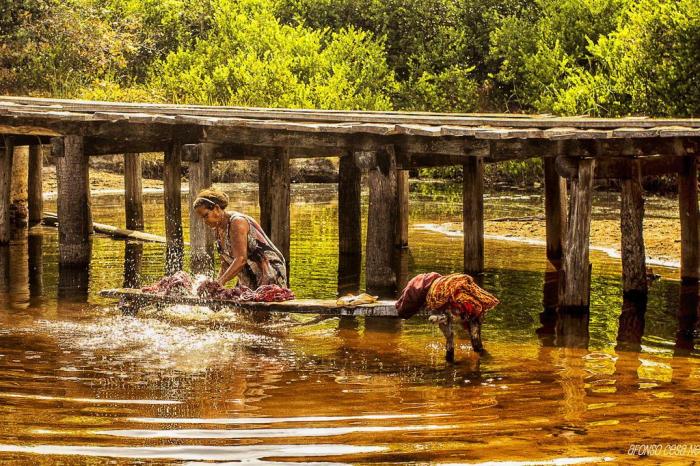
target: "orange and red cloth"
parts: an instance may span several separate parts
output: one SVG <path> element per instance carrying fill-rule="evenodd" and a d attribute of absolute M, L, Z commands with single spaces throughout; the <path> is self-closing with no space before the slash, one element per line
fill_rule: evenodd
<path fill-rule="evenodd" d="M 496 297 L 477 285 L 471 276 L 464 274 L 452 274 L 445 276 L 433 272 L 418 275 L 408 282 L 396 304 L 399 316 L 403 318 L 409 318 L 418 312 L 424 306 L 429 310 L 434 312 L 448 309 L 456 316 L 461 318 L 468 317 L 479 317 L 488 310 L 496 306 L 500 302 Z"/>

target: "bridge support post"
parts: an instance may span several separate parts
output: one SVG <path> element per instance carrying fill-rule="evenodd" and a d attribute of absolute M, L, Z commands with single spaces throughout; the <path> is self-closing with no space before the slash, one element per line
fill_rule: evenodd
<path fill-rule="evenodd" d="M 559 264 L 562 257 L 562 249 L 563 239 L 566 233 L 566 226 L 567 214 L 566 203 L 567 195 L 566 180 L 557 173 L 555 166 L 555 158 L 551 157 L 543 158 L 544 168 L 545 200 L 546 236 L 546 251 L 547 257 L 553 264 Z"/>
<path fill-rule="evenodd" d="M 28 223 L 28 175 L 29 153 L 29 146 L 24 144 L 19 146 L 15 145 L 12 165 L 11 196 L 11 212 L 12 222 L 15 227 L 20 228 L 26 227 Z"/>
<path fill-rule="evenodd" d="M 682 164 L 682 168 L 678 176 L 679 196 L 679 206 L 681 226 L 681 279 L 687 281 L 697 281 L 700 277 L 700 260 L 698 224 L 698 183 L 696 158 L 692 156 L 684 156 Z"/>
<path fill-rule="evenodd" d="M 469 157 L 463 165 L 463 220 L 464 242 L 464 272 L 474 276 L 484 272 L 484 248 L 483 195 L 484 188 L 483 179 L 483 157 Z"/>
<path fill-rule="evenodd" d="M 397 181 L 397 216 L 395 240 L 395 246 L 398 248 L 407 248 L 409 239 L 408 237 L 409 215 L 409 170 L 397 169 L 397 173 L 396 177 Z"/>
<path fill-rule="evenodd" d="M 67 135 L 62 138 L 52 138 L 52 145 L 53 153 L 55 157 L 58 189 L 57 209 L 59 224 L 59 264 L 66 267 L 81 267 L 90 263 L 91 247 L 90 236 L 93 231 L 91 211 L 88 158 L 84 151 L 84 140 L 82 136 L 74 135 Z"/>
<path fill-rule="evenodd" d="M 338 280 L 338 291 L 341 295 L 347 292 L 355 293 L 359 291 L 362 252 L 361 235 L 361 171 L 358 166 L 352 151 L 348 151 L 341 156 L 339 162 L 338 203 L 338 231 L 339 253 Z"/>
<path fill-rule="evenodd" d="M 265 158 L 259 160 L 259 185 L 260 225 L 283 255 L 286 261 L 288 278 L 289 278 L 290 242 L 290 171 L 289 149 L 285 148 L 277 148 L 272 158 Z"/>
<path fill-rule="evenodd" d="M 143 231 L 144 226 L 143 200 L 142 181 L 142 164 L 141 155 L 137 153 L 126 153 L 124 156 L 124 169 L 125 203 L 126 229 Z"/>
<path fill-rule="evenodd" d="M 634 163 L 631 178 L 621 180 L 622 185 L 621 194 L 621 246 L 623 289 L 624 295 L 638 293 L 643 294 L 647 292 L 647 287 L 645 257 L 645 248 L 643 234 L 644 200 L 642 193 L 640 164 Z"/>
<path fill-rule="evenodd" d="M 214 269 L 213 257 L 214 239 L 214 232 L 202 220 L 193 208 L 192 204 L 200 190 L 212 187 L 212 155 L 208 145 L 200 143 L 197 147 L 196 160 L 189 163 L 189 192 L 190 250 L 191 254 L 190 261 L 190 268 L 193 273 L 211 274 Z"/>
<path fill-rule="evenodd" d="M 7 137 L 4 140 L 4 147 L 0 152 L 0 244 L 5 244 L 9 243 L 11 235 L 10 208 L 11 198 L 11 187 L 12 165 L 14 149 L 14 145 L 11 138 Z"/>
<path fill-rule="evenodd" d="M 595 159 L 578 159 L 577 176 L 573 178 L 571 182 L 572 188 L 569 206 L 569 219 L 565 239 L 562 266 L 564 276 L 559 296 L 560 307 L 567 308 L 589 308 L 590 285 L 589 244 L 592 202 L 592 190 Z"/>
<path fill-rule="evenodd" d="M 182 145 L 175 141 L 165 154 L 163 171 L 164 187 L 164 200 L 166 243 L 166 274 L 173 274 L 183 268 L 184 243 L 183 238 L 181 200 L 181 173 Z"/>
<path fill-rule="evenodd" d="M 43 216 L 43 187 L 42 182 L 43 160 L 43 145 L 30 145 L 29 152 L 28 183 L 28 194 L 29 226 L 41 223 Z"/>
<path fill-rule="evenodd" d="M 381 294 L 393 294 L 396 290 L 396 276 L 392 266 L 392 259 L 395 242 L 397 215 L 397 180 L 396 159 L 392 145 L 374 153 L 374 161 L 368 172 L 369 194 L 366 247 L 366 276 L 367 290 Z"/>

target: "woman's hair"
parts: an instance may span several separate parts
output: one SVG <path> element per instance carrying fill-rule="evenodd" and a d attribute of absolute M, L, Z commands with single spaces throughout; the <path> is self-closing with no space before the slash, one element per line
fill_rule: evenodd
<path fill-rule="evenodd" d="M 197 208 L 201 206 L 208 207 L 206 208 L 211 209 L 217 204 L 221 209 L 225 209 L 228 205 L 229 201 L 228 195 L 221 191 L 211 188 L 208 189 L 204 189 L 199 192 L 193 203 L 193 208 Z"/>

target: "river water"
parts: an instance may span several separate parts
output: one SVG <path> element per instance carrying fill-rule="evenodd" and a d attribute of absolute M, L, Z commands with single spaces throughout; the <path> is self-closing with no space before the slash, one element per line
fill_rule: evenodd
<path fill-rule="evenodd" d="M 647 462 L 671 461 L 682 464 L 700 460 L 700 357 L 692 337 L 698 293 L 683 294 L 679 281 L 665 278 L 653 284 L 647 303 L 622 301 L 619 259 L 593 250 L 591 315 L 557 315 L 551 304 L 557 288 L 541 245 L 487 239 L 484 287 L 498 296 L 503 303 L 489 313 L 482 332 L 487 354 L 480 358 L 472 352 L 465 334 L 458 339 L 455 365 L 443 362 L 443 337 L 421 317 L 406 321 L 375 319 L 310 321 L 310 317 L 283 317 L 260 323 L 232 312 L 182 307 L 144 311 L 136 317 L 122 316 L 111 301 L 99 298 L 99 289 L 120 287 L 125 278 L 150 283 L 164 271 L 164 245 L 129 243 L 95 235 L 91 268 L 83 274 L 57 270 L 57 231 L 43 226 L 17 235 L 10 246 L 0 250 L 0 464 L 108 464 L 407 463 L 570 464 L 645 461 L 627 453 L 635 445 L 661 445 L 647 448 Z M 337 232 L 337 195 L 332 185 L 293 186 L 291 285 L 299 297 L 324 298 L 335 296 L 338 287 Z M 415 185 L 411 195 L 410 251 L 402 255 L 402 279 L 427 271 L 447 273 L 461 270 L 462 240 L 433 226 L 461 220 L 460 188 Z M 487 217 L 542 214 L 540 194 L 494 193 L 485 198 Z M 123 199 L 117 195 L 93 198 L 94 221 L 123 226 Z M 249 185 L 228 185 L 235 209 L 257 215 L 256 188 Z M 163 234 L 161 196 L 146 197 L 146 231 Z M 648 199 L 648 214 L 666 212 L 667 200 Z M 614 205 L 614 196 L 599 195 L 596 206 Z M 664 276 L 678 276 L 674 269 L 654 268 Z M 140 274 L 134 277 L 134 258 L 140 257 Z"/>

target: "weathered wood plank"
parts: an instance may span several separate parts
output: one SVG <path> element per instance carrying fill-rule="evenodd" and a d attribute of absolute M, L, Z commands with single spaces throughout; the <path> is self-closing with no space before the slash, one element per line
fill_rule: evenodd
<path fill-rule="evenodd" d="M 142 241 L 144 242 L 167 243 L 166 237 L 145 232 L 119 228 L 111 225 L 93 222 L 92 224 L 94 232 L 107 235 L 116 238 Z M 59 223 L 57 214 L 48 212 L 43 215 L 42 223 L 47 226 L 53 227 L 57 227 Z M 185 245 L 189 245 L 189 243 L 184 243 Z"/>
<path fill-rule="evenodd" d="M 585 308 L 589 306 L 590 283 L 589 264 L 589 245 L 592 199 L 593 176 L 595 165 L 595 159 L 581 159 L 578 166 L 578 176 L 572 180 L 568 222 L 562 264 L 563 277 L 560 295 L 560 305 L 564 308 Z"/>
<path fill-rule="evenodd" d="M 11 236 L 10 207 L 11 201 L 11 183 L 14 146 L 11 138 L 4 138 L 4 149 L 0 150 L 0 244 L 5 244 L 9 243 Z"/>
<path fill-rule="evenodd" d="M 624 294 L 647 292 L 646 266 L 645 261 L 645 248 L 643 234 L 644 200 L 642 193 L 641 178 L 641 168 L 639 162 L 630 162 L 630 170 L 634 175 L 622 181 L 621 194 L 621 247 L 623 290 Z"/>
<path fill-rule="evenodd" d="M 484 189 L 483 178 L 483 158 L 475 157 L 467 160 L 463 165 L 463 221 L 464 243 L 464 270 L 466 274 L 475 275 L 483 273 L 484 267 L 484 252 L 483 193 Z"/>
<path fill-rule="evenodd" d="M 189 231 L 191 248 L 190 249 L 190 268 L 193 273 L 211 274 L 214 269 L 214 234 L 212 229 L 207 226 L 199 216 L 193 207 L 193 202 L 202 189 L 210 188 L 212 184 L 212 154 L 207 145 L 197 145 L 198 151 L 197 160 L 189 163 L 189 201 L 188 206 L 190 227 Z"/>
<path fill-rule="evenodd" d="M 123 289 L 110 289 L 100 291 L 100 296 L 107 298 L 132 300 L 142 305 L 155 304 L 159 305 L 172 304 L 178 304 L 196 306 L 207 306 L 217 309 L 224 308 L 239 309 L 243 311 L 257 311 L 283 313 L 314 314 L 320 314 L 332 316 L 367 316 L 398 317 L 394 301 L 385 301 L 381 300 L 374 303 L 359 305 L 354 307 L 338 306 L 335 300 L 298 299 L 281 302 L 245 302 L 186 296 L 181 297 L 161 296 L 142 292 L 136 289 L 121 288 Z"/>
<path fill-rule="evenodd" d="M 394 247 L 394 236 L 396 231 L 397 211 L 396 191 L 397 187 L 395 153 L 394 155 L 393 147 L 389 146 L 375 154 L 376 166 L 369 170 L 368 174 L 369 194 L 366 246 L 366 278 L 367 288 L 371 293 L 390 294 L 395 293 L 396 277 L 392 267 L 392 255 Z"/>
<path fill-rule="evenodd" d="M 59 224 L 59 264 L 66 266 L 84 266 L 90 263 L 91 249 L 90 235 L 93 233 L 89 181 L 88 159 L 83 150 L 83 137 L 74 135 L 63 136 L 63 157 L 55 157 L 58 189 L 57 201 Z"/>
<path fill-rule="evenodd" d="M 182 223 L 181 192 L 181 157 L 182 145 L 174 141 L 165 153 L 163 170 L 165 227 L 166 237 L 166 273 L 170 274 L 183 269 L 184 245 Z"/>
<path fill-rule="evenodd" d="M 559 176 L 555 167 L 555 159 L 551 157 L 547 157 L 543 159 L 544 167 L 545 201 L 546 233 L 546 253 L 549 260 L 558 264 L 562 257 L 563 243 L 566 234 L 567 224 L 567 211 L 566 207 L 567 193 L 566 180 Z"/>
<path fill-rule="evenodd" d="M 232 107 L 182 106 L 174 105 L 142 104 L 125 103 L 121 104 L 100 102 L 1 96 L 0 103 L 3 108 L 7 102 L 23 104 L 20 108 L 46 109 L 46 105 L 58 105 L 64 111 L 84 112 L 105 111 L 132 112 L 143 113 L 148 109 L 153 112 L 165 115 L 191 115 L 213 117 L 229 117 L 290 120 L 302 121 L 307 120 L 322 122 L 327 121 L 339 122 L 348 121 L 388 124 L 449 125 L 476 126 L 482 125 L 512 127 L 527 127 L 552 128 L 569 126 L 579 128 L 601 128 L 675 126 L 700 128 L 700 121 L 692 119 L 610 118 L 571 117 L 556 117 L 536 115 L 498 115 L 494 117 L 487 114 L 431 114 L 419 112 L 381 112 L 263 109 Z M 16 105 L 7 109 L 17 109 Z"/>
<path fill-rule="evenodd" d="M 124 158 L 125 204 L 126 228 L 132 230 L 143 230 L 144 226 L 143 199 L 142 178 L 142 166 L 141 155 L 137 153 L 125 153 Z"/>
<path fill-rule="evenodd" d="M 43 145 L 30 145 L 29 153 L 28 184 L 28 217 L 29 225 L 34 225 L 42 222 L 43 212 L 43 187 L 42 183 L 43 175 Z"/>

